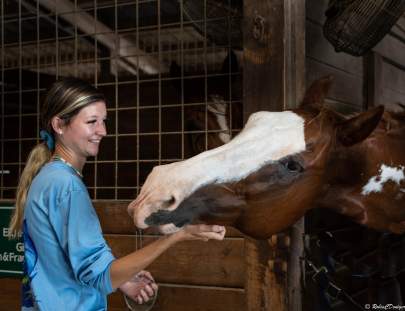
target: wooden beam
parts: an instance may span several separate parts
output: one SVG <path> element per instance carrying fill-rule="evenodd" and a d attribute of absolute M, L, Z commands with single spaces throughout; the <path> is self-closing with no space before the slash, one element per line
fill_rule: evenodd
<path fill-rule="evenodd" d="M 251 113 L 262 110 L 275 111 L 296 107 L 303 97 L 305 86 L 305 0 L 294 1 L 290 0 L 244 0 L 244 40 L 243 91 L 244 117 L 245 123 Z M 301 271 L 300 260 L 303 249 L 302 237 L 303 233 L 303 221 L 299 221 L 287 235 L 274 236 L 273 240 L 284 241 L 280 244 L 269 241 L 261 241 L 245 240 L 246 268 L 245 290 L 246 294 L 246 311 L 262 311 L 273 310 L 282 311 L 292 310 L 297 311 L 301 310 Z M 288 239 L 288 246 L 284 245 Z"/>
<path fill-rule="evenodd" d="M 365 100 L 363 107 L 364 110 L 383 104 L 382 101 L 382 91 L 383 87 L 382 80 L 382 73 L 383 59 L 381 55 L 376 52 L 370 52 L 364 57 L 365 75 L 365 80 L 364 84 L 366 89 L 365 92 L 366 93 Z"/>
<path fill-rule="evenodd" d="M 182 311 L 197 310 L 201 311 L 205 310 L 226 311 L 245 311 L 244 300 L 244 291 L 240 289 L 202 286 L 173 286 L 169 284 L 158 284 L 160 285 L 156 302 L 152 310 L 155 311 Z M 119 291 L 109 296 L 108 307 L 108 311 L 118 311 L 127 310 L 124 301 L 123 296 Z M 17 310 L 15 309 L 6 309 L 9 310 Z"/>
<path fill-rule="evenodd" d="M 146 269 L 153 274 L 157 282 L 161 283 L 197 285 L 216 286 L 231 288 L 243 288 L 244 282 L 244 243 L 242 238 L 227 238 L 222 241 L 209 241 L 205 243 L 200 241 L 184 241 L 173 246 L 157 259 Z M 119 258 L 128 254 L 133 251 L 149 244 L 159 238 L 154 236 L 115 235 L 105 235 L 107 243 L 111 248 L 114 255 Z"/>
<path fill-rule="evenodd" d="M 139 234 L 140 232 L 135 226 L 132 219 L 127 212 L 127 208 L 131 201 L 123 200 L 93 200 L 93 204 L 98 215 L 102 229 L 104 234 Z M 242 234 L 237 230 L 228 226 L 227 230 L 226 237 L 242 237 Z M 142 234 L 156 235 L 160 234 L 156 228 L 149 228 L 143 231 L 142 229 Z"/>
<path fill-rule="evenodd" d="M 256 111 L 265 110 L 279 111 L 284 109 L 284 44 L 283 40 L 284 24 L 284 1 L 280 0 L 249 0 L 244 2 L 244 32 L 243 36 L 244 42 L 244 58 L 243 73 L 244 77 L 243 88 L 244 116 L 246 121 L 250 114 Z"/>

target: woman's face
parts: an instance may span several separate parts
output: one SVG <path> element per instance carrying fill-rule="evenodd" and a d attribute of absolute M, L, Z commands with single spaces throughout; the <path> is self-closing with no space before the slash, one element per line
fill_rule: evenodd
<path fill-rule="evenodd" d="M 106 128 L 105 123 L 107 114 L 105 102 L 101 101 L 98 101 L 87 106 L 80 110 L 78 114 L 72 118 L 70 123 L 62 127 L 62 135 L 60 135 L 60 139 L 63 145 L 69 149 L 74 155 L 80 159 L 85 159 L 90 156 L 97 156 L 101 140 L 106 134 Z"/>

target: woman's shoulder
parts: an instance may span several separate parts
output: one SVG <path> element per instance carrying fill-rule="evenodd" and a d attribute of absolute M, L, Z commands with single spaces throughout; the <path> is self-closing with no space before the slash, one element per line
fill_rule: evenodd
<path fill-rule="evenodd" d="M 58 189 L 63 192 L 72 191 L 80 191 L 86 189 L 80 177 L 75 174 L 71 169 L 62 163 L 56 161 L 48 163 L 43 167 L 35 178 L 32 184 L 40 184 L 41 188 Z"/>

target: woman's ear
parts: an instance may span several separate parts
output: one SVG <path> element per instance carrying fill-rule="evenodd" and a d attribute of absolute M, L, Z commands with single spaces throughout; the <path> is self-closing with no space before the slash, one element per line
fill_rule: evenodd
<path fill-rule="evenodd" d="M 62 119 L 56 116 L 54 116 L 51 120 L 51 125 L 54 132 L 60 135 L 62 135 L 63 134 L 64 122 Z"/>

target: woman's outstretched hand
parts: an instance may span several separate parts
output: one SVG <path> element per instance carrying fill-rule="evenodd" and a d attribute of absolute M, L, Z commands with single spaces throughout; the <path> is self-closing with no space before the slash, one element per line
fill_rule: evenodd
<path fill-rule="evenodd" d="M 155 282 L 151 274 L 147 271 L 143 270 L 137 274 L 129 281 L 123 284 L 119 287 L 122 292 L 128 297 L 134 301 L 140 304 L 144 303 L 148 301 L 153 298 L 156 293 L 158 289 L 158 285 Z"/>
<path fill-rule="evenodd" d="M 175 233 L 179 236 L 180 240 L 200 240 L 207 241 L 211 239 L 218 240 L 223 240 L 224 236 L 225 236 L 226 230 L 224 226 L 214 225 L 208 225 L 201 224 L 197 225 L 188 225 L 183 228 L 179 231 Z"/>

